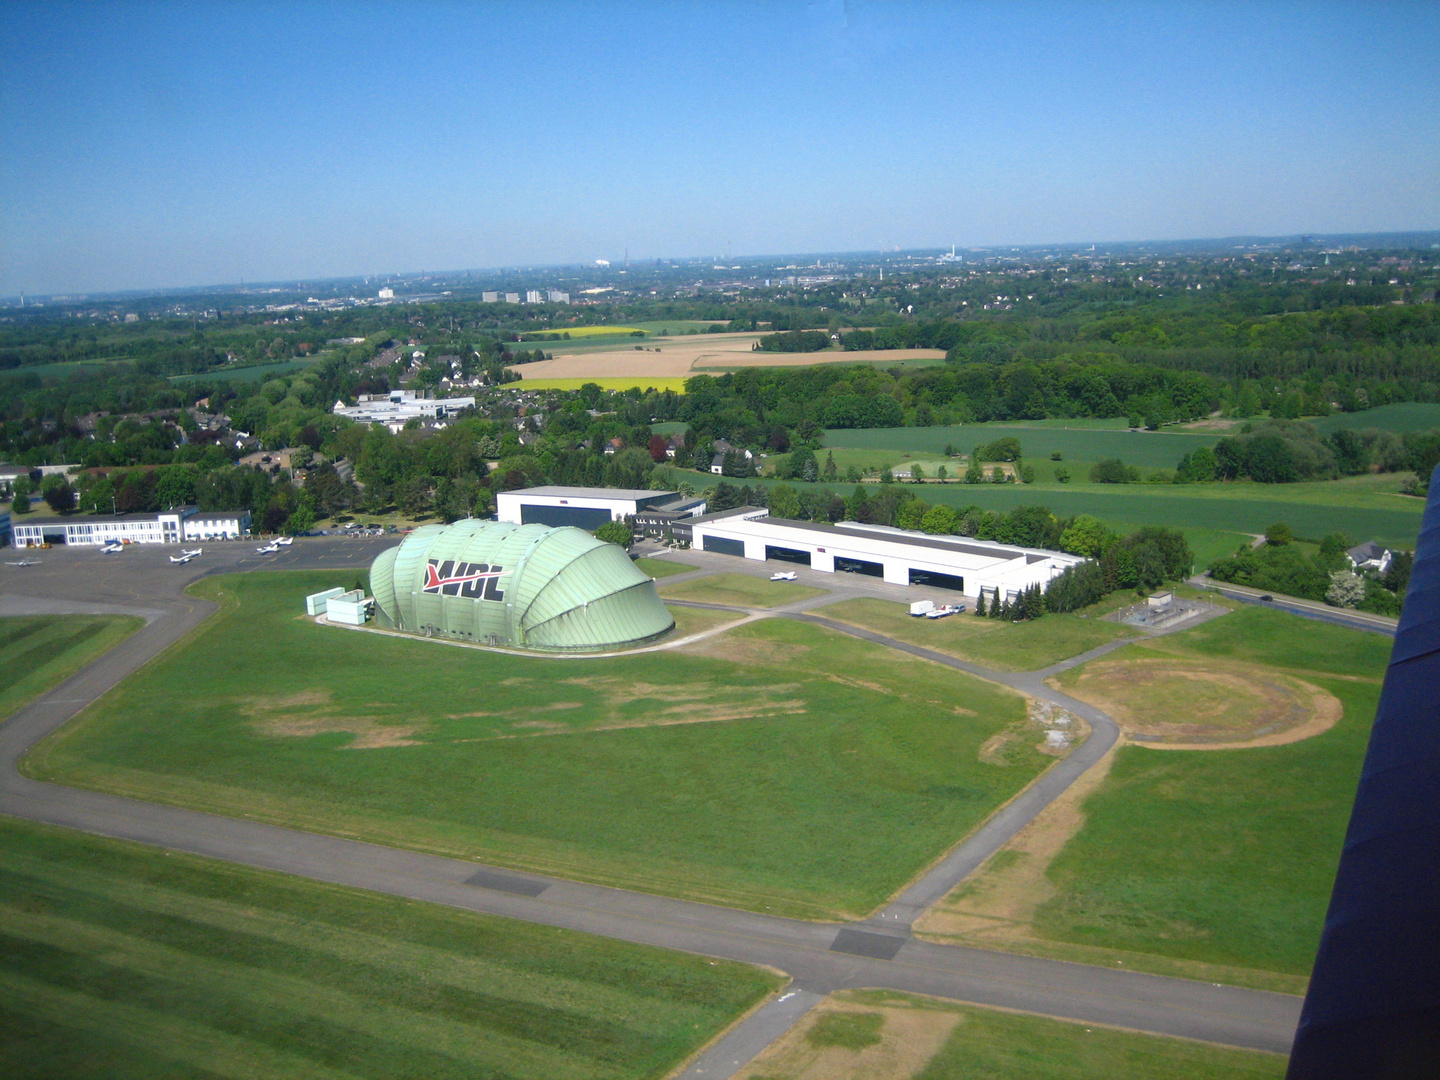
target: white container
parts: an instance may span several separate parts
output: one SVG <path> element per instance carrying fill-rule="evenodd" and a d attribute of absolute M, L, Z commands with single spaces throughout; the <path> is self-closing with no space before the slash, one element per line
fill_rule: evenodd
<path fill-rule="evenodd" d="M 315 616 L 325 613 L 327 602 L 330 598 L 342 595 L 346 590 L 341 587 L 335 587 L 306 597 L 306 615 Z"/>
<path fill-rule="evenodd" d="M 922 600 L 920 601 L 912 602 L 909 607 L 909 614 L 913 617 L 919 617 L 927 614 L 935 609 L 935 605 L 933 601 L 929 600 Z"/>

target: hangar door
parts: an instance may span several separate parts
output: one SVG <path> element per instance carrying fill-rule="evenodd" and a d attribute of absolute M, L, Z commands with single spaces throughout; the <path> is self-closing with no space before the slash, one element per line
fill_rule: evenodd
<path fill-rule="evenodd" d="M 811 553 L 807 550 L 770 545 L 766 545 L 765 552 L 765 560 L 778 560 L 796 563 L 807 566 L 811 566 Z"/>
<path fill-rule="evenodd" d="M 882 563 L 836 556 L 834 562 L 835 568 L 837 572 L 857 573 L 869 576 L 884 577 L 884 571 Z"/>
<path fill-rule="evenodd" d="M 724 554 L 744 557 L 745 553 L 744 542 L 740 540 L 718 537 L 705 534 L 702 538 L 702 550 Z"/>
<path fill-rule="evenodd" d="M 611 520 L 611 512 L 603 508 L 533 504 L 521 503 L 521 523 L 537 523 L 550 526 L 573 526 L 592 532 L 601 525 Z"/>
<path fill-rule="evenodd" d="M 964 582 L 961 576 L 910 568 L 908 579 L 910 585 L 922 585 L 964 592 Z"/>

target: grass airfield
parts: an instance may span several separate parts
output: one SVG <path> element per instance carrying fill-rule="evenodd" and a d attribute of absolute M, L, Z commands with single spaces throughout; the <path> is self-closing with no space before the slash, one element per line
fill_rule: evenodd
<path fill-rule="evenodd" d="M 1279 1080 L 1285 1073 L 1285 1058 L 1275 1054 L 1202 1045 L 1190 1041 L 1009 1012 L 888 991 L 844 991 L 827 997 L 805 1018 L 738 1073 L 735 1080 L 1007 1080 L 1090 1080 L 1120 1076 L 1129 1080 Z"/>
<path fill-rule="evenodd" d="M 1248 733 L 1253 744 L 1239 749 L 1191 750 L 1164 748 L 1164 732 L 1144 731 L 1161 745 L 1129 741 L 992 859 L 916 927 L 947 940 L 1270 989 L 1302 993 L 1318 941 L 1391 643 L 1390 639 L 1244 605 L 1222 618 L 1173 635 L 1146 640 L 1063 674 L 1057 685 L 1079 696 L 1132 708 L 1153 724 L 1173 718 L 1180 727 L 1211 726 L 1198 743 L 1227 743 Z M 1316 689 L 1339 707 L 1340 716 L 1297 741 L 1272 744 L 1276 733 L 1257 734 L 1257 725 L 1287 723 L 1272 697 L 1288 688 L 1285 709 L 1301 707 L 1291 724 L 1315 723 L 1304 696 Z M 1098 669 L 1108 682 L 1100 692 L 1089 687 L 1087 669 Z M 1173 677 L 1169 681 L 1147 677 L 1156 664 Z M 1179 675 L 1209 672 L 1212 686 Z M 1238 674 L 1248 674 L 1250 687 L 1234 685 Z"/>
<path fill-rule="evenodd" d="M 1006 755 L 980 754 L 989 739 L 1027 721 L 1022 697 L 968 676 L 815 626 L 779 619 L 750 624 L 677 651 L 583 661 L 513 656 L 319 627 L 299 613 L 300 598 L 331 583 L 334 573 L 255 573 L 201 581 L 192 592 L 220 600 L 223 609 L 187 642 L 138 673 L 29 755 L 25 768 L 36 778 L 566 877 L 789 915 L 824 919 L 866 914 L 1038 774 L 1052 760 L 1024 741 L 1012 740 Z"/>
<path fill-rule="evenodd" d="M 0 1073 L 8 1077 L 198 1078 L 224 1076 L 319 1078 L 422 1076 L 432 1080 L 481 1076 L 543 1080 L 652 1077 L 664 1074 L 784 980 L 756 968 L 399 899 L 8 819 L 0 821 Z"/>
<path fill-rule="evenodd" d="M 7 717 L 31 700 L 75 673 L 118 643 L 142 625 L 142 619 L 128 616 L 52 616 L 0 616 L 0 721 Z"/>

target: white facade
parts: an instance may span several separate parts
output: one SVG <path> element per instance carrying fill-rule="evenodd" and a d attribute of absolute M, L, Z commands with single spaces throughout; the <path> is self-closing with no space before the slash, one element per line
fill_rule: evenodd
<path fill-rule="evenodd" d="M 568 305 L 570 302 L 570 295 L 567 291 L 553 290 L 548 290 L 547 297 L 549 302 Z"/>
<path fill-rule="evenodd" d="M 535 304 L 543 303 L 543 294 L 538 290 L 527 290 L 526 295 L 526 303 Z"/>
<path fill-rule="evenodd" d="M 520 295 L 515 292 L 506 292 L 504 295 L 504 301 L 509 304 L 518 304 L 520 301 Z"/>
<path fill-rule="evenodd" d="M 98 546 L 117 542 L 125 544 L 164 544 L 203 539 L 217 539 L 244 535 L 248 531 L 250 520 L 249 511 L 214 512 L 198 513 L 193 506 L 149 515 L 140 514 L 109 517 L 77 517 L 38 519 L 18 522 L 13 526 L 14 542 L 17 547 L 36 547 L 44 545 Z"/>
<path fill-rule="evenodd" d="M 494 291 L 484 291 L 482 294 L 482 302 L 487 303 L 497 303 L 499 300 L 499 293 Z"/>
<path fill-rule="evenodd" d="M 751 514 L 715 517 L 693 525 L 694 548 L 738 555 L 754 560 L 774 559 L 801 563 L 823 572 L 853 572 L 879 577 L 889 584 L 934 586 L 953 590 L 970 597 L 998 594 L 1007 599 L 1034 585 L 1043 588 L 1064 569 L 1085 561 L 1081 556 L 959 537 L 936 536 L 885 527 L 846 523 L 838 525 L 773 518 Z"/>
<path fill-rule="evenodd" d="M 202 512 L 183 519 L 182 524 L 183 539 L 188 542 L 195 541 L 221 539 L 235 539 L 250 533 L 251 515 L 249 511 L 231 511 L 229 512 Z"/>
<path fill-rule="evenodd" d="M 362 590 L 353 590 L 328 598 L 325 602 L 325 613 L 328 621 L 352 625 L 363 625 L 368 619 L 375 600 L 365 596 Z"/>
<path fill-rule="evenodd" d="M 679 496 L 674 492 L 646 490 L 545 486 L 498 493 L 496 497 L 496 519 L 520 524 L 532 521 L 553 522 L 543 519 L 552 518 L 563 523 L 567 511 L 574 511 L 578 521 L 595 515 L 585 515 L 584 511 L 605 510 L 610 516 L 610 520 L 620 521 L 644 509 L 672 501 Z M 546 512 L 553 509 L 559 515 Z"/>

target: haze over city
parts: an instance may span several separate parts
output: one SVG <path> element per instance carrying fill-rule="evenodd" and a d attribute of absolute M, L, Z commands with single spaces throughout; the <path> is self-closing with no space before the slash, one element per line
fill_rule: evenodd
<path fill-rule="evenodd" d="M 0 295 L 135 289 L 444 269 L 816 251 L 1432 229 L 1440 226 L 1439 11 L 1433 4 L 956 4 L 794 3 L 754 5 L 163 4 L 8 4 L 0 55 Z"/>

